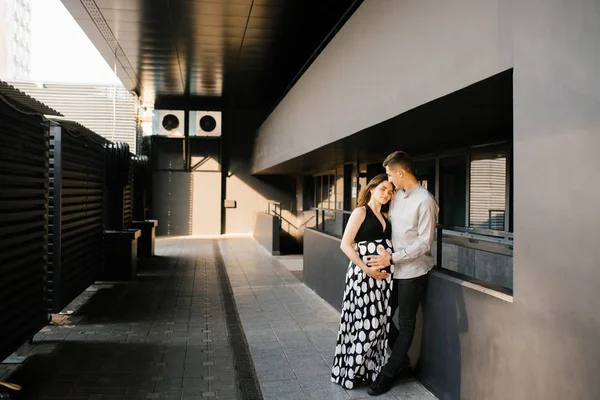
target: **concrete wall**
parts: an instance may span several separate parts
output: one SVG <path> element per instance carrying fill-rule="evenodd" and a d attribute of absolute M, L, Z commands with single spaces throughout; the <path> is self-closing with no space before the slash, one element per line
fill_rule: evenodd
<path fill-rule="evenodd" d="M 280 253 L 280 234 L 279 236 L 280 224 L 279 219 L 275 216 L 260 212 L 256 212 L 256 217 L 253 235 L 256 240 L 260 244 L 272 254 L 277 255 Z"/>
<path fill-rule="evenodd" d="M 261 113 L 244 110 L 228 110 L 223 112 L 222 173 L 175 171 L 184 169 L 182 141 L 163 142 L 156 146 L 155 167 L 164 171 L 153 171 L 153 218 L 160 220 L 156 235 L 163 236 L 168 235 L 172 236 L 202 234 L 217 235 L 221 233 L 234 234 L 253 234 L 256 212 L 266 211 L 266 200 L 274 200 L 281 203 L 284 217 L 291 222 L 292 226 L 285 225 L 292 236 L 299 236 L 298 230 L 292 227 L 299 225 L 295 213 L 296 178 L 288 176 L 274 176 L 258 177 L 251 174 L 250 167 L 251 151 L 259 122 Z M 223 208 L 222 203 L 224 199 L 236 201 L 235 208 Z M 218 170 L 217 161 L 211 160 L 211 169 Z"/>
<path fill-rule="evenodd" d="M 369 0 L 364 2 L 260 128 L 254 154 L 253 171 L 257 172 L 335 141 L 495 74 L 511 67 L 510 2 L 501 0 Z"/>
<path fill-rule="evenodd" d="M 440 399 L 528 399 L 555 398 L 550 396 L 538 396 L 535 391 L 528 391 L 527 387 L 514 388 L 514 379 L 518 366 L 514 364 L 512 350 L 517 339 L 515 327 L 514 304 L 510 303 L 508 296 L 494 295 L 485 292 L 485 288 L 470 284 L 451 277 L 439 270 L 435 270 L 430 273 L 424 310 L 424 325 L 419 363 L 419 380 Z M 538 365 L 537 372 L 547 366 Z"/>
<path fill-rule="evenodd" d="M 342 301 L 345 284 L 345 275 L 348 267 L 349 261 L 340 248 L 341 240 L 312 229 L 306 229 L 304 233 L 304 253 L 303 276 L 304 284 L 313 290 L 335 308 L 341 310 Z"/>
<path fill-rule="evenodd" d="M 156 171 L 153 175 L 153 208 L 152 212 L 153 218 L 159 221 L 156 234 L 160 236 L 213 235 L 219 235 L 221 228 L 221 174 L 217 172 L 195 172 L 191 173 L 180 171 Z"/>
<path fill-rule="evenodd" d="M 600 3 L 593 0 L 580 0 L 572 2 L 526 0 L 512 3 L 514 56 L 514 230 L 515 234 L 513 303 L 439 276 L 431 278 L 425 309 L 425 323 L 422 352 L 421 379 L 439 397 L 445 399 L 600 399 L 600 384 L 594 371 L 600 370 L 600 299 L 597 295 L 600 279 L 597 245 L 600 241 L 600 214 L 596 211 L 600 200 L 600 159 L 596 156 L 600 145 L 599 126 L 600 82 L 597 78 L 600 62 L 597 44 L 600 39 Z"/>
<path fill-rule="evenodd" d="M 600 370 L 600 297 L 598 293 L 600 281 L 598 244 L 600 240 L 600 158 L 597 153 L 600 148 L 600 81 L 597 76 L 600 69 L 600 4 L 599 0 L 545 1 L 524 0 L 513 3 L 514 47 L 514 174 L 515 279 L 514 328 L 515 345 L 510 357 L 514 373 L 511 387 L 519 398 L 559 398 L 600 399 L 600 383 L 595 372 Z"/>
<path fill-rule="evenodd" d="M 236 208 L 226 208 L 224 214 L 224 233 L 233 234 L 249 234 L 253 232 L 256 213 L 260 211 L 266 211 L 266 200 L 272 200 L 279 201 L 282 205 L 283 213 L 286 219 L 291 219 L 292 225 L 297 226 L 295 218 L 296 182 L 294 177 L 269 176 L 263 177 L 251 175 L 251 151 L 260 120 L 261 114 L 253 111 L 231 110 L 224 114 L 224 169 L 226 173 L 224 177 L 224 199 L 237 201 Z M 292 228 L 292 234 L 297 234 Z"/>

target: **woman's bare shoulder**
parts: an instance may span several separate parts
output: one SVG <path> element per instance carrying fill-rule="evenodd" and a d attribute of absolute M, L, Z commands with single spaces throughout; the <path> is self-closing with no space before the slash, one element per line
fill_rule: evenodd
<path fill-rule="evenodd" d="M 363 207 L 357 207 L 353 210 L 352 215 L 361 216 L 365 216 L 366 214 L 366 206 L 361 206 Z"/>

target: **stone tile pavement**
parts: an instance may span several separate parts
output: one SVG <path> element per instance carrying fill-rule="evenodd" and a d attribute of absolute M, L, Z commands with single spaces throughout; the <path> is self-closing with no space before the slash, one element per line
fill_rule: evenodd
<path fill-rule="evenodd" d="M 183 240 L 158 240 L 156 257 L 142 264 L 136 281 L 128 284 L 96 284 L 65 309 L 69 314 L 55 318 L 54 324 L 46 326 L 35 338 L 35 344 L 22 346 L 17 353 L 29 357 L 22 366 L 5 366 L 0 371 L 0 379 L 20 384 L 25 389 L 15 398 L 30 400 L 42 399 L 53 400 L 63 399 L 108 400 L 174 399 L 181 400 L 211 398 L 236 399 L 237 391 L 231 352 L 227 340 L 227 328 L 212 241 Z"/>
<path fill-rule="evenodd" d="M 374 398 L 367 394 L 365 388 L 346 390 L 330 382 L 329 378 L 339 321 L 339 312 L 332 307 L 294 277 L 292 273 L 275 258 L 271 256 L 251 239 L 238 238 L 221 240 L 220 246 L 234 294 L 235 301 L 250 349 L 264 399 L 359 399 Z M 436 399 L 433 395 L 414 380 L 399 385 L 378 399 Z"/>
<path fill-rule="evenodd" d="M 157 240 L 157 256 L 141 263 L 137 280 L 131 283 L 102 283 L 93 285 L 36 335 L 34 343 L 22 346 L 16 354 L 28 357 L 22 365 L 0 364 L 0 379 L 20 384 L 24 389 L 15 399 L 38 400 L 77 399 L 81 400 L 202 399 L 211 398 L 234 399 L 261 399 L 257 384 L 264 399 L 360 399 L 369 397 L 364 389 L 347 391 L 329 382 L 329 375 L 338 323 L 338 313 L 303 284 L 288 270 L 250 238 L 226 238 L 215 241 L 207 239 L 178 238 Z M 435 399 L 417 382 L 409 382 L 398 386 L 381 398 Z M 218 268 L 225 268 L 231 285 L 225 287 Z M 233 295 L 239 315 L 227 300 L 229 291 Z M 243 351 L 252 356 L 252 362 L 244 362 Z"/>

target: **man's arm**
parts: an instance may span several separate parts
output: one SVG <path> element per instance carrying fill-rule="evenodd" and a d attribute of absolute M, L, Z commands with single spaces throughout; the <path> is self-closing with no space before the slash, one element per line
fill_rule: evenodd
<path fill-rule="evenodd" d="M 418 236 L 414 243 L 403 249 L 400 249 L 392 254 L 393 263 L 401 263 L 416 259 L 430 250 L 434 239 L 437 213 L 438 207 L 435 201 L 430 197 L 419 206 Z"/>

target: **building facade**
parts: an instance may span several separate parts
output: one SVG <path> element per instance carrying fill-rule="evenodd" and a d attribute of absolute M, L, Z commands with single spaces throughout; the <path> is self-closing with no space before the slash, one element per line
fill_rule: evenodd
<path fill-rule="evenodd" d="M 122 85 L 90 85 L 58 83 L 44 83 L 24 81 L 10 81 L 10 84 L 31 96 L 60 111 L 66 118 L 76 121 L 100 135 L 111 141 L 128 143 L 132 152 L 136 153 L 140 128 L 138 121 L 139 107 L 138 98 L 130 93 Z"/>
<path fill-rule="evenodd" d="M 0 0 L 0 78 L 5 80 L 16 79 L 28 79 L 30 75 L 31 47 L 31 0 Z"/>
<path fill-rule="evenodd" d="M 600 146 L 598 104 L 600 57 L 595 49 L 600 37 L 600 11 L 597 1 L 583 0 L 567 4 L 559 1 L 414 1 L 375 0 L 365 1 L 260 128 L 253 154 L 253 173 L 304 173 L 312 176 L 327 175 L 350 162 L 367 164 L 352 175 L 368 174 L 368 164 L 377 165 L 389 151 L 404 149 L 422 161 L 422 177 L 436 194 L 441 207 L 440 223 L 470 229 L 487 229 L 501 234 L 499 239 L 514 239 L 514 249 L 503 253 L 498 249 L 474 247 L 481 238 L 468 237 L 469 248 L 459 234 L 445 241 L 442 267 L 431 272 L 423 317 L 423 340 L 415 342 L 421 381 L 440 399 L 594 399 L 600 397 L 600 385 L 591 372 L 600 368 L 598 301 L 598 218 L 600 163 L 594 153 Z M 304 237 L 305 273 L 313 270 L 316 291 L 327 293 L 342 285 L 344 263 L 332 263 L 340 241 L 333 235 L 307 230 Z M 336 191 L 330 185 L 338 179 L 320 179 L 330 187 L 315 198 L 319 206 Z M 491 283 L 504 279 L 513 289 L 507 292 Z M 339 278 L 336 288 L 325 283 Z"/>

